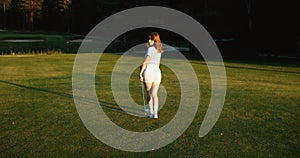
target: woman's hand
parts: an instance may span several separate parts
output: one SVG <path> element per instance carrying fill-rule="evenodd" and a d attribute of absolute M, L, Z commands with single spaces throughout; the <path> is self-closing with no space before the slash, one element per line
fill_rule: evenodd
<path fill-rule="evenodd" d="M 140 81 L 143 81 L 143 74 L 141 72 L 139 75 Z"/>

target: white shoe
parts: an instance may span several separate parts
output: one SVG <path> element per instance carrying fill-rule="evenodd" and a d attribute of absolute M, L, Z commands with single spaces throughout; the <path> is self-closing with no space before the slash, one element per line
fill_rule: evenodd
<path fill-rule="evenodd" d="M 158 114 L 154 114 L 154 118 L 158 119 L 156 118 L 158 118 Z"/>
<path fill-rule="evenodd" d="M 154 114 L 150 114 L 149 118 L 154 118 L 155 117 Z"/>
<path fill-rule="evenodd" d="M 145 115 L 149 115 L 150 113 L 150 109 L 145 109 Z"/>

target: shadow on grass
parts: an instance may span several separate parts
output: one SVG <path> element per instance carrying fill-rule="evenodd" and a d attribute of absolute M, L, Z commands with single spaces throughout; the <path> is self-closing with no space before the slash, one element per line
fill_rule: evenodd
<path fill-rule="evenodd" d="M 83 101 L 93 104 L 97 105 L 99 103 L 94 100 L 78 96 L 74 96 L 70 94 L 59 92 L 47 89 L 41 88 L 37 88 L 24 85 L 14 83 L 6 81 L 0 80 L 0 83 L 4 83 L 10 85 L 22 88 L 33 90 L 41 92 L 43 92 L 56 95 L 67 98 L 72 99 L 75 97 L 80 100 Z M 124 111 L 119 108 L 117 104 L 115 104 L 103 101 L 98 100 L 101 106 L 102 107 L 108 110 L 124 113 Z"/>

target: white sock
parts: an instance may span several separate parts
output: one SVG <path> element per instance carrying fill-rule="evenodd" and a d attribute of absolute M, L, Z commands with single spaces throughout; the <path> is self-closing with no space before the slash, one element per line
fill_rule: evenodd
<path fill-rule="evenodd" d="M 154 114 L 153 104 L 150 104 L 149 106 L 150 110 L 150 114 Z"/>
<path fill-rule="evenodd" d="M 158 112 L 158 105 L 154 105 L 154 112 L 157 116 Z"/>

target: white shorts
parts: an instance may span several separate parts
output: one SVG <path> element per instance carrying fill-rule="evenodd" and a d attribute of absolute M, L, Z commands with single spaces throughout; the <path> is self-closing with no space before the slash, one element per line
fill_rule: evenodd
<path fill-rule="evenodd" d="M 156 83 L 160 83 L 161 81 L 161 73 L 160 69 L 158 65 L 150 64 L 148 64 L 146 68 L 143 75 L 144 75 L 143 80 L 144 78 L 144 82 L 149 83 L 155 82 Z"/>

